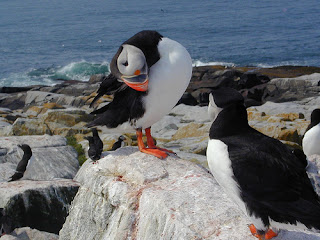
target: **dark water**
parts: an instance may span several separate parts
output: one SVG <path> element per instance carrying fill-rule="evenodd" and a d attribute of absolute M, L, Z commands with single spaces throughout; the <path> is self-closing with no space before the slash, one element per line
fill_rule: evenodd
<path fill-rule="evenodd" d="M 318 0 L 295 1 L 291 0 L 274 1 L 266 0 L 255 1 L 241 0 L 168 1 L 170 0 L 158 1 L 152 0 L 146 1 L 60 0 L 44 0 L 38 1 L 24 0 L 0 0 L 0 86 L 20 86 L 34 84 L 54 84 L 56 79 L 71 79 L 88 80 L 91 74 L 108 72 L 108 64 L 121 43 L 138 31 L 146 29 L 158 30 L 162 35 L 167 36 L 180 42 L 189 50 L 195 64 L 214 64 L 264 66 L 293 65 L 320 66 L 320 5 Z"/>

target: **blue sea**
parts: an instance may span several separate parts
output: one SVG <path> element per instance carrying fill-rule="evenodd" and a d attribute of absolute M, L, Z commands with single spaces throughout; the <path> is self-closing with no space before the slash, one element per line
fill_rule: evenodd
<path fill-rule="evenodd" d="M 186 0 L 180 1 L 166 0 L 130 1 L 96 0 L 87 1 L 83 0 L 0 0 L 0 86 L 23 86 L 35 84 L 53 85 L 62 80 L 74 79 L 83 81 L 87 81 L 92 74 L 109 72 L 108 64 L 121 43 L 139 31 L 147 29 L 159 31 L 163 35 L 178 41 L 188 49 L 195 65 L 207 65 L 250 66 L 267 67 L 287 65 L 320 66 L 320 7 L 319 0 L 307 0 L 303 1 L 289 0 L 202 0 L 198 1 Z"/>

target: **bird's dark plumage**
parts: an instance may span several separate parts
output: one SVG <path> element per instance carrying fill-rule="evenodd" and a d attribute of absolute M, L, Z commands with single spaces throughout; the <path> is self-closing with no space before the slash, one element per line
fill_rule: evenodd
<path fill-rule="evenodd" d="M 209 149 L 211 145 L 213 148 L 217 142 L 221 142 L 227 146 L 228 157 L 231 163 L 231 169 L 233 174 L 233 178 L 239 186 L 240 195 L 239 198 L 245 203 L 247 214 L 250 216 L 261 219 L 264 225 L 266 229 L 258 229 L 264 231 L 271 226 L 271 220 L 275 222 L 295 225 L 302 222 L 309 229 L 314 228 L 320 230 L 320 201 L 312 186 L 305 169 L 307 163 L 305 157 L 299 152 L 294 152 L 279 141 L 263 134 L 250 127 L 248 123 L 246 110 L 244 106 L 244 102 L 239 100 L 242 96 L 235 90 L 230 90 L 218 89 L 216 95 L 213 91 L 213 97 L 215 102 L 218 107 L 222 108 L 212 125 L 209 134 L 210 138 L 207 153 L 208 161 L 210 169 L 214 173 L 216 169 L 211 169 L 210 165 L 215 166 L 219 160 L 215 158 L 215 152 L 222 149 Z M 234 92 L 227 96 L 226 92 Z M 229 99 L 221 101 L 223 97 Z"/>
<path fill-rule="evenodd" d="M 0 238 L 1 236 L 4 232 L 3 226 L 4 220 L 4 212 L 3 214 L 4 209 L 2 208 L 0 208 Z"/>
<path fill-rule="evenodd" d="M 122 146 L 122 144 L 125 139 L 125 138 L 122 134 L 118 139 L 113 145 L 111 149 L 111 151 L 114 151 Z"/>
<path fill-rule="evenodd" d="M 86 138 L 89 142 L 88 156 L 94 161 L 99 160 L 101 156 L 103 149 L 103 143 L 98 134 L 98 132 L 96 128 L 92 128 L 92 130 L 93 136 L 86 137 Z"/>
<path fill-rule="evenodd" d="M 141 98 L 147 94 L 146 92 L 139 92 L 127 86 L 121 78 L 121 74 L 118 68 L 117 60 L 123 48 L 123 44 L 129 44 L 142 50 L 149 68 L 153 66 L 160 58 L 157 46 L 162 37 L 158 32 L 146 30 L 147 31 L 141 31 L 130 38 L 121 45 L 110 63 L 110 68 L 111 72 L 102 82 L 97 92 L 98 93 L 90 105 L 91 108 L 100 97 L 106 94 L 109 95 L 114 95 L 113 101 L 107 105 L 99 109 L 92 112 L 92 114 L 98 114 L 97 118 L 92 122 L 85 126 L 90 127 L 101 125 L 105 125 L 109 128 L 115 128 L 119 125 L 127 121 L 133 121 L 143 115 L 144 111 L 144 107 Z"/>
<path fill-rule="evenodd" d="M 313 127 L 320 123 L 320 109 L 314 109 L 311 114 L 311 121 L 309 125 L 306 130 L 306 132 L 312 128 Z"/>
<path fill-rule="evenodd" d="M 19 179 L 23 177 L 24 173 L 25 172 L 29 161 L 32 156 L 32 151 L 29 145 L 25 144 L 21 145 L 17 145 L 23 150 L 24 153 L 22 158 L 18 164 L 16 170 L 16 172 L 11 177 L 9 181 L 8 182 L 14 181 Z"/>
<path fill-rule="evenodd" d="M 118 79 L 111 73 L 103 79 L 98 90 L 97 89 L 97 94 L 95 98 L 93 100 L 90 105 L 90 107 L 93 107 L 97 100 L 104 95 L 112 95 L 116 92 L 126 87 L 125 83 L 118 81 Z"/>
<path fill-rule="evenodd" d="M 133 121 L 138 118 L 142 116 L 144 112 L 144 108 L 142 102 L 142 97 L 147 94 L 144 92 L 138 92 L 131 88 L 127 87 L 122 90 L 115 93 L 113 101 L 107 105 L 93 112 L 92 114 L 98 114 L 97 118 L 90 123 L 85 126 L 90 127 L 104 125 L 110 128 L 115 128 L 121 124 L 127 121 Z"/>

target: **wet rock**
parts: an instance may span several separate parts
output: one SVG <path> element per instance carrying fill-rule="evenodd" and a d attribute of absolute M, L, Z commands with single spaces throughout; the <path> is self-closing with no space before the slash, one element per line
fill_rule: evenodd
<path fill-rule="evenodd" d="M 177 105 L 179 104 L 183 104 L 193 106 L 198 105 L 198 103 L 196 99 L 196 98 L 193 97 L 191 93 L 186 92 L 186 93 L 183 94 L 183 95 L 177 104 Z"/>
<path fill-rule="evenodd" d="M 102 74 L 94 74 L 96 75 L 92 75 L 89 80 L 89 82 L 90 84 L 99 83 L 103 81 L 103 80 L 106 76 Z"/>
<path fill-rule="evenodd" d="M 26 180 L 10 182 L 0 182 L 0 208 L 3 208 L 4 229 L 6 233 L 10 233 L 16 228 L 28 226 L 39 230 L 57 234 L 61 228 L 64 222 L 68 212 L 70 204 L 78 189 L 79 185 L 72 180 L 62 179 L 61 180 L 49 181 L 32 181 Z"/>

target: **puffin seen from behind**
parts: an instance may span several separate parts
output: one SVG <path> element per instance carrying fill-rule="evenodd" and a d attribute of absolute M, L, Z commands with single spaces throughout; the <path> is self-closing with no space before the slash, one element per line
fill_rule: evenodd
<path fill-rule="evenodd" d="M 15 181 L 23 177 L 25 170 L 26 172 L 27 167 L 30 163 L 32 161 L 31 156 L 32 158 L 32 151 L 29 145 L 25 144 L 21 144 L 23 145 L 18 145 L 23 151 L 24 153 L 22 158 L 19 162 L 16 168 L 15 173 L 11 176 L 9 181 L 7 182 Z"/>
<path fill-rule="evenodd" d="M 306 131 L 303 138 L 302 143 L 303 150 L 305 154 L 307 157 L 316 154 L 320 155 L 320 109 L 316 109 L 312 111 L 311 116 L 311 122 Z"/>
<path fill-rule="evenodd" d="M 88 155 L 93 162 L 93 164 L 98 160 L 100 159 L 103 149 L 103 143 L 98 134 L 98 132 L 96 128 L 92 128 L 92 132 L 93 136 L 89 136 L 84 138 L 89 141 Z"/>
<path fill-rule="evenodd" d="M 136 130 L 139 150 L 145 153 L 151 154 L 161 159 L 165 158 L 170 151 L 156 147 L 151 136 L 151 126 L 171 111 L 185 91 L 190 81 L 192 73 L 192 61 L 188 52 L 180 43 L 163 36 L 155 31 L 146 30 L 136 34 L 122 44 L 110 63 L 110 67 L 111 73 L 103 80 L 91 105 L 92 107 L 98 99 L 105 94 L 110 95 L 114 95 L 113 101 L 107 105 L 91 113 L 97 115 L 96 119 L 87 125 L 87 127 L 102 125 L 117 132 L 122 132 Z M 148 148 L 145 146 L 142 140 L 142 130 L 145 130 Z"/>
<path fill-rule="evenodd" d="M 294 230 L 305 229 L 315 229 L 320 230 L 320 204 L 319 199 L 312 186 L 305 169 L 306 165 L 305 161 L 301 161 L 290 149 L 279 141 L 263 134 L 250 127 L 248 123 L 247 114 L 242 95 L 234 89 L 227 88 L 213 90 L 209 97 L 208 112 L 213 123 L 210 129 L 209 140 L 207 150 L 207 158 L 209 167 L 218 183 L 222 186 L 231 199 L 247 214 L 253 224 L 249 227 L 253 235 L 261 239 L 270 239 L 277 235 L 271 228 L 289 229 Z"/>

